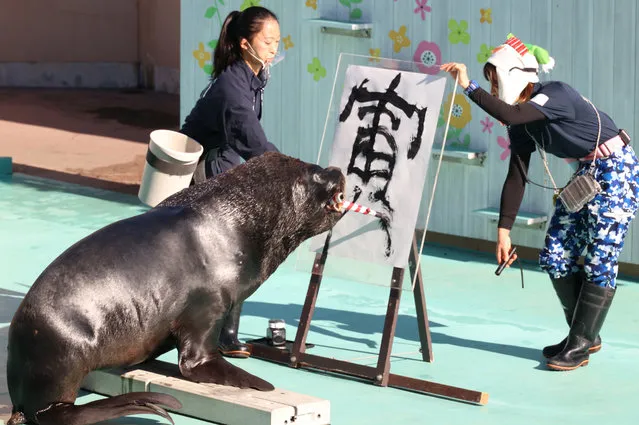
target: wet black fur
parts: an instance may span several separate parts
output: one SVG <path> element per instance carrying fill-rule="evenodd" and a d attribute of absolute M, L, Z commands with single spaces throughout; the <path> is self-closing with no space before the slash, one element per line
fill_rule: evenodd
<path fill-rule="evenodd" d="M 335 193 L 344 190 L 345 178 L 338 169 L 325 169 L 276 153 L 267 153 L 206 182 L 183 190 L 147 212 L 106 226 L 71 246 L 49 265 L 34 283 L 16 312 L 9 330 L 7 377 L 14 413 L 8 425 L 32 421 L 42 424 L 67 424 L 82 425 L 133 413 L 156 413 L 169 418 L 159 404 L 179 409 L 179 402 L 170 396 L 145 392 L 146 399 L 124 395 L 80 406 L 73 406 L 82 380 L 94 369 L 135 365 L 177 347 L 179 354 L 178 365 L 183 376 L 194 381 L 271 390 L 271 384 L 228 363 L 217 351 L 217 338 L 225 316 L 232 307 L 252 294 L 303 240 L 330 229 L 341 215 L 324 207 Z"/>

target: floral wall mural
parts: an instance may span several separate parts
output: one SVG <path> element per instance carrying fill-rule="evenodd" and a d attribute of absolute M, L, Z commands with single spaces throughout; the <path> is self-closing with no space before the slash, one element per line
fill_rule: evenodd
<path fill-rule="evenodd" d="M 198 44 L 198 48 L 192 52 L 194 57 L 196 60 L 200 69 L 207 75 L 211 75 L 213 71 L 212 53 L 217 45 L 219 39 L 215 38 L 205 43 L 200 41 Z M 226 6 L 225 0 L 214 0 L 213 4 L 207 7 L 204 12 L 204 18 L 212 21 L 211 25 L 215 27 L 217 33 L 222 26 L 223 21 L 228 12 L 221 13 L 221 8 Z"/>
<path fill-rule="evenodd" d="M 502 151 L 500 155 L 500 159 L 501 161 L 505 161 L 510 155 L 510 142 L 507 137 L 500 136 L 498 137 L 497 138 L 497 143 L 502 149 Z"/>
<path fill-rule="evenodd" d="M 291 38 L 291 35 L 287 35 L 287 36 L 282 38 L 281 42 L 283 46 L 284 50 L 288 50 L 294 47 L 294 44 Z"/>
<path fill-rule="evenodd" d="M 379 63 L 382 58 L 392 58 L 414 61 L 419 72 L 432 75 L 442 75 L 439 68 L 441 64 L 450 61 L 460 61 L 466 63 L 472 71 L 471 76 L 485 86 L 483 79 L 482 69 L 497 44 L 492 33 L 481 30 L 482 26 L 493 25 L 493 10 L 488 2 L 471 2 L 471 11 L 461 8 L 458 16 L 445 0 L 416 0 L 410 1 L 395 1 L 391 20 L 374 20 L 375 29 L 386 34 L 391 42 L 379 47 L 379 41 L 362 53 L 370 56 L 369 63 Z M 446 100 L 442 106 L 438 127 L 437 143 L 445 139 L 448 147 L 454 149 L 486 151 L 495 145 L 498 136 L 507 141 L 504 127 L 500 125 L 495 126 L 495 121 L 490 118 L 465 96 L 459 86 L 455 95 L 452 94 L 452 84 L 448 85 Z M 448 133 L 444 134 L 450 104 L 453 104 Z M 445 29 L 445 38 L 431 36 L 442 33 Z M 474 115 L 478 115 L 477 122 L 473 121 Z M 469 47 L 471 53 L 470 60 L 468 54 Z M 430 27 L 438 26 L 436 30 Z"/>
<path fill-rule="evenodd" d="M 326 76 L 327 73 L 325 68 L 322 65 L 318 57 L 314 57 L 311 63 L 307 64 L 307 72 L 312 75 L 314 81 L 319 81 Z"/>
<path fill-rule="evenodd" d="M 224 0 L 217 0 L 216 4 L 213 5 L 207 8 L 205 12 L 205 18 L 212 19 L 215 15 L 217 18 L 218 22 L 221 28 L 223 22 L 222 19 L 221 14 L 220 16 L 219 6 L 224 6 Z"/>
<path fill-rule="evenodd" d="M 328 52 L 321 44 L 334 37 L 338 47 L 347 42 L 346 51 L 367 56 L 367 62 L 374 66 L 381 63 L 384 58 L 397 59 L 414 62 L 418 71 L 430 75 L 440 75 L 440 64 L 450 61 L 463 61 L 472 69 L 470 77 L 484 83 L 481 71 L 496 44 L 491 33 L 481 29 L 493 24 L 493 10 L 488 2 L 471 2 L 471 9 L 462 9 L 458 16 L 445 0 L 404 0 L 390 2 L 382 7 L 371 0 L 300 0 L 297 10 L 308 19 L 348 20 L 354 22 L 372 22 L 374 35 L 370 39 L 323 35 L 320 43 L 306 44 L 309 31 L 302 37 L 288 15 L 281 11 L 285 0 L 198 0 L 202 4 L 201 15 L 204 21 L 193 25 L 210 25 L 211 39 L 201 39 L 192 44 L 190 55 L 196 67 L 207 76 L 213 73 L 212 53 L 218 41 L 217 35 L 227 14 L 233 10 L 243 10 L 250 6 L 261 5 L 280 13 L 282 36 L 280 50 L 288 54 L 293 50 L 301 52 L 301 58 L 294 61 L 287 58 L 280 67 L 298 67 L 301 84 L 323 85 L 321 90 L 330 91 L 335 71 L 337 52 Z M 499 147 L 499 157 L 508 156 L 508 144 L 505 129 L 468 100 L 459 86 L 453 96 L 452 85 L 449 81 L 445 100 L 441 107 L 436 144 L 444 140 L 445 125 L 450 105 L 452 110 L 448 132 L 445 136 L 447 148 L 486 151 L 491 146 Z M 379 20 L 378 13 L 383 13 L 385 18 Z"/>
<path fill-rule="evenodd" d="M 438 123 L 438 127 L 445 127 L 449 112 L 451 113 L 450 124 L 447 135 L 447 145 L 453 148 L 467 150 L 470 148 L 471 138 L 468 132 L 462 136 L 462 132 L 472 119 L 471 105 L 464 94 L 457 94 L 453 97 L 452 91 L 445 100 L 442 106 Z"/>
<path fill-rule="evenodd" d="M 441 64 L 441 51 L 439 47 L 436 43 L 427 41 L 421 41 L 417 47 L 413 56 L 413 61 L 417 63 L 419 70 L 427 74 L 435 75 L 439 73 L 439 67 Z"/>
<path fill-rule="evenodd" d="M 339 3 L 349 9 L 349 18 L 355 20 L 356 20 L 361 18 L 363 14 L 361 9 L 356 6 L 361 3 L 362 3 L 362 0 L 339 0 Z"/>
<path fill-rule="evenodd" d="M 480 15 L 481 15 L 480 19 L 480 23 L 483 23 L 492 24 L 492 9 L 490 8 L 485 9 L 481 8 L 480 11 Z"/>
<path fill-rule="evenodd" d="M 417 6 L 414 10 L 414 14 L 415 13 L 420 15 L 423 22 L 426 18 L 426 14 L 432 11 L 431 7 L 427 5 L 428 0 L 415 0 Z"/>
<path fill-rule="evenodd" d="M 494 124 L 494 122 L 488 115 L 480 122 L 482 125 L 482 133 L 488 132 L 488 134 L 492 134 L 492 128 Z"/>
<path fill-rule="evenodd" d="M 210 62 L 212 58 L 211 52 L 205 49 L 204 43 L 200 42 L 197 50 L 193 51 L 193 55 L 197 62 L 199 67 L 203 69 L 206 74 L 211 74 L 213 68 Z M 214 46 L 211 48 L 213 49 L 216 47 Z M 214 41 L 217 42 L 217 40 Z"/>
<path fill-rule="evenodd" d="M 448 23 L 448 27 L 450 31 L 448 38 L 451 44 L 456 44 L 460 43 L 469 44 L 470 42 L 470 35 L 467 31 L 468 27 L 468 22 L 464 20 L 458 22 L 454 19 L 450 19 Z"/>
<path fill-rule="evenodd" d="M 461 130 L 471 121 L 472 117 L 470 103 L 463 94 L 455 94 L 454 99 L 451 92 L 443 105 L 443 109 L 446 114 L 451 110 L 451 102 L 452 104 L 452 110 L 450 122 L 451 127 Z"/>
<path fill-rule="evenodd" d="M 493 23 L 493 10 L 488 2 L 472 2 L 470 11 L 461 8 L 458 16 L 445 0 L 410 0 L 392 1 L 393 7 L 387 5 L 371 13 L 372 0 L 304 0 L 305 7 L 319 10 L 321 19 L 333 19 L 341 13 L 341 17 L 347 16 L 344 12 L 348 8 L 348 20 L 361 23 L 363 16 L 368 14 L 376 35 L 370 44 L 359 43 L 365 47 L 355 53 L 368 56 L 368 61 L 372 66 L 381 63 L 384 58 L 397 59 L 414 62 L 419 72 L 432 75 L 441 75 L 439 68 L 442 63 L 450 61 L 463 61 L 471 68 L 474 62 L 473 79 L 483 80 L 481 69 L 488 59 L 497 43 L 491 39 L 491 34 L 479 29 Z M 451 122 L 445 138 L 449 148 L 486 151 L 505 130 L 502 126 L 494 126 L 495 122 L 481 114 L 479 108 L 466 98 L 459 86 L 455 95 L 448 93 L 448 98 L 442 106 L 442 115 L 439 121 L 437 140 L 441 143 L 444 138 L 445 123 L 448 115 L 443 115 L 443 111 L 448 111 L 447 106 L 453 104 Z M 316 55 L 307 66 L 306 71 L 317 84 L 321 82 L 335 70 L 320 55 Z M 384 13 L 384 19 L 380 19 L 375 13 Z M 473 115 L 478 115 L 477 122 L 473 123 Z M 468 47 L 472 55 L 468 60 Z M 327 12 L 332 6 L 334 13 Z M 445 34 L 444 38 L 434 35 Z M 472 36 L 475 31 L 477 40 Z M 383 36 L 387 40 L 379 40 Z"/>
<path fill-rule="evenodd" d="M 388 35 L 393 42 L 393 48 L 394 52 L 400 52 L 403 48 L 410 47 L 411 41 L 406 34 L 408 28 L 404 25 L 401 25 L 398 30 L 399 31 L 391 30 Z"/>
<path fill-rule="evenodd" d="M 239 10 L 242 11 L 249 7 L 254 6 L 261 6 L 261 0 L 243 0 L 242 4 L 240 5 Z"/>
<path fill-rule="evenodd" d="M 494 47 L 490 47 L 486 44 L 484 43 L 480 46 L 480 50 L 476 57 L 477 57 L 477 61 L 481 64 L 485 63 L 487 61 L 491 54 Z"/>
<path fill-rule="evenodd" d="M 459 220 L 474 220 L 467 212 L 472 209 L 493 206 L 499 198 L 500 184 L 484 184 L 483 177 L 492 182 L 501 179 L 511 154 L 507 128 L 473 103 L 458 85 L 453 93 L 454 81 L 440 70 L 440 64 L 452 61 L 463 62 L 468 66 L 470 77 L 487 89 L 482 69 L 494 48 L 503 42 L 524 7 L 536 14 L 537 20 L 546 15 L 569 20 L 564 11 L 555 15 L 555 3 L 526 1 L 504 2 L 477 0 L 190 0 L 182 2 L 183 15 L 181 104 L 180 114 L 183 121 L 213 73 L 213 53 L 222 23 L 229 12 L 258 4 L 273 10 L 280 20 L 281 37 L 280 52 L 286 57 L 271 70 L 271 79 L 264 93 L 265 109 L 263 124 L 268 136 L 286 153 L 310 161 L 317 160 L 323 138 L 330 137 L 330 129 L 325 131 L 324 126 L 331 109 L 331 97 L 338 68 L 344 69 L 348 63 L 340 59 L 340 53 L 358 54 L 357 65 L 396 66 L 394 59 L 429 77 L 445 77 L 447 81 L 437 123 L 434 149 L 439 149 L 443 141 L 447 152 L 454 150 L 487 153 L 481 167 L 451 163 L 442 168 L 449 182 L 470 178 L 463 188 L 469 195 L 469 201 L 460 201 L 454 210 L 460 211 Z M 535 41 L 546 46 L 551 35 L 544 35 L 544 24 L 538 23 L 522 29 L 519 35 L 525 38 L 531 32 L 538 35 Z M 433 220 L 435 231 L 454 232 L 453 215 L 448 211 Z M 371 24 L 370 37 L 359 34 L 349 34 L 345 22 Z M 464 224 L 468 236 L 483 238 L 482 226 Z M 320 21 L 339 21 L 341 33 L 323 30 Z M 571 76 L 583 84 L 590 83 L 590 78 L 571 71 Z M 531 195 L 523 206 L 528 209 L 540 200 Z M 572 19 L 572 32 L 581 32 Z M 543 174 L 543 169 L 533 167 L 531 172 Z M 574 67 L 573 61 L 563 60 L 563 64 Z M 561 44 L 561 38 L 554 38 L 553 45 Z M 343 88 L 335 84 L 337 94 Z M 635 117 L 628 113 L 627 121 Z M 450 124 L 446 126 L 450 111 Z"/>
<path fill-rule="evenodd" d="M 369 61 L 371 62 L 375 62 L 379 63 L 380 61 L 381 53 L 381 49 L 379 48 L 373 48 L 369 49 L 369 57 L 370 55 Z"/>

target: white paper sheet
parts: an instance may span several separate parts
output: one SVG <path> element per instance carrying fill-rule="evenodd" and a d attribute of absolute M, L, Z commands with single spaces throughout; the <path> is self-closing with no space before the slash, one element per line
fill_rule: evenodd
<path fill-rule="evenodd" d="M 331 150 L 330 165 L 339 167 L 347 176 L 346 199 L 385 214 L 391 219 L 385 227 L 381 219 L 349 211 L 333 229 L 329 254 L 398 267 L 406 267 L 417 218 L 446 82 L 445 78 L 416 73 L 364 66 L 351 65 L 347 68 L 338 112 L 339 116 Z M 311 249 L 315 251 L 322 249 L 326 237 L 324 233 L 311 241 Z"/>

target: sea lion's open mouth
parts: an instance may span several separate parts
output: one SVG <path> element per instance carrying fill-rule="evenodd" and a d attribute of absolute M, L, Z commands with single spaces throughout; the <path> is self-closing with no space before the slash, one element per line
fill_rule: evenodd
<path fill-rule="evenodd" d="M 344 196 L 343 192 L 340 191 L 335 193 L 329 202 L 326 206 L 327 210 L 338 212 L 342 212 L 342 210 L 344 202 Z"/>

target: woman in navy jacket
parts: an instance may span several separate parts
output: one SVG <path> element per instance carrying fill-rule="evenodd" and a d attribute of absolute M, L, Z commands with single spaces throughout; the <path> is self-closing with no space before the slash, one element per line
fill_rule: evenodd
<path fill-rule="evenodd" d="M 270 64 L 277 54 L 280 38 L 280 32 L 277 16 L 267 9 L 262 7 L 249 7 L 242 12 L 232 11 L 224 21 L 214 55 L 214 69 L 211 81 L 186 119 L 180 131 L 200 143 L 204 149 L 199 168 L 194 177 L 195 182 L 212 177 L 240 164 L 242 159 L 247 160 L 268 151 L 277 151 L 276 147 L 268 141 L 261 124 L 263 90 L 268 81 Z"/>
<path fill-rule="evenodd" d="M 260 122 L 262 111 L 262 97 L 264 88 L 268 81 L 270 64 L 277 54 L 280 40 L 279 24 L 275 14 L 263 7 L 250 7 L 241 12 L 232 11 L 224 21 L 214 53 L 214 70 L 211 81 L 186 119 L 180 131 L 200 143 L 204 150 L 193 179 L 195 184 L 226 171 L 246 160 L 269 151 L 277 151 L 276 147 L 268 141 Z M 224 356 L 245 358 L 251 355 L 248 346 L 237 339 L 242 304 L 238 304 L 230 313 L 219 338 L 219 347 Z"/>

